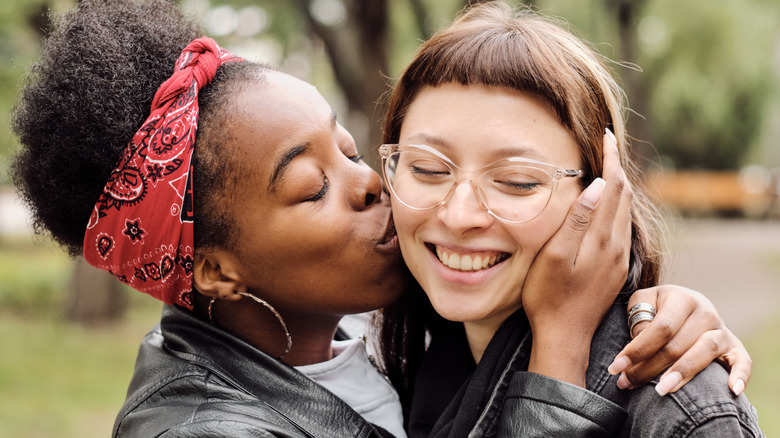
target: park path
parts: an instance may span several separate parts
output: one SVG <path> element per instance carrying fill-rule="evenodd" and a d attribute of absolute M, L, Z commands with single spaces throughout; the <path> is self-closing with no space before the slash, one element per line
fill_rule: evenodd
<path fill-rule="evenodd" d="M 680 219 L 672 221 L 668 241 L 669 253 L 666 258 L 664 282 L 675 283 L 700 291 L 714 302 L 723 319 L 738 336 L 743 337 L 760 328 L 771 318 L 780 318 L 780 221 L 701 219 Z"/>

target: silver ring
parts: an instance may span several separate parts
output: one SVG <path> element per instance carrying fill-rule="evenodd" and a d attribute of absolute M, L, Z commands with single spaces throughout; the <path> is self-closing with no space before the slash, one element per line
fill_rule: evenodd
<path fill-rule="evenodd" d="M 636 313 L 629 318 L 628 323 L 629 328 L 629 332 L 632 338 L 634 337 L 633 332 L 634 327 L 640 322 L 645 321 L 650 321 L 654 320 L 654 315 L 650 313 L 645 311 L 641 311 Z"/>
<path fill-rule="evenodd" d="M 649 303 L 640 302 L 632 306 L 628 311 L 629 318 L 636 313 L 641 312 L 647 312 L 655 316 L 657 312 L 655 308 Z"/>

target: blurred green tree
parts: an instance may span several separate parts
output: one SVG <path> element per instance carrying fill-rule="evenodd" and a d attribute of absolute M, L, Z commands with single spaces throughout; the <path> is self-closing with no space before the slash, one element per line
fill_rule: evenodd
<path fill-rule="evenodd" d="M 12 1 L 0 3 L 0 40 L 4 41 L 0 49 L 0 185 L 10 184 L 7 171 L 8 160 L 15 147 L 15 141 L 10 131 L 10 111 L 15 102 L 18 90 L 22 83 L 22 79 L 29 64 L 39 51 L 39 42 L 49 25 L 47 11 L 51 8 L 57 9 L 65 2 L 61 0 L 30 0 L 22 2 Z"/>
<path fill-rule="evenodd" d="M 613 66 L 626 88 L 633 114 L 629 117 L 630 132 L 636 137 L 635 150 L 646 160 L 655 161 L 660 157 L 680 168 L 735 169 L 744 164 L 761 136 L 770 99 L 779 99 L 772 63 L 780 25 L 780 4 L 767 0 L 736 2 L 701 0 L 538 0 L 530 3 L 546 13 L 562 16 L 587 39 L 596 43 L 596 49 L 617 62 Z M 376 166 L 375 146 L 380 142 L 384 92 L 412 55 L 417 45 L 450 20 L 469 0 L 293 0 L 179 0 L 185 9 L 199 11 L 207 24 L 222 26 L 220 32 L 209 31 L 216 39 L 242 53 L 258 52 L 261 57 L 293 74 L 314 83 L 339 112 L 343 122 L 352 133 L 370 164 Z M 8 183 L 6 163 L 14 144 L 7 128 L 8 117 L 23 70 L 37 50 L 36 41 L 45 25 L 41 12 L 53 4 L 58 10 L 73 4 L 75 0 L 32 0 L 25 2 L 4 2 L 0 9 L 0 34 L 7 43 L 0 51 L 0 130 L 0 183 Z M 260 15 L 263 23 L 252 32 L 241 31 L 246 10 Z M 238 23 L 225 31 L 226 20 Z M 233 9 L 233 15 L 224 15 L 226 6 Z"/>

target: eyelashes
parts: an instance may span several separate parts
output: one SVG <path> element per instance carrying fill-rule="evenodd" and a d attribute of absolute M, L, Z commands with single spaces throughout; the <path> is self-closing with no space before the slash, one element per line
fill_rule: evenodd
<path fill-rule="evenodd" d="M 305 201 L 308 202 L 315 202 L 320 200 L 324 198 L 327 193 L 328 192 L 330 183 L 327 177 L 323 175 L 323 183 L 320 190 L 317 194 L 310 198 Z"/>
<path fill-rule="evenodd" d="M 323 183 L 318 193 L 315 195 L 305 200 L 305 202 L 315 202 L 323 199 L 326 195 L 330 187 L 330 183 L 327 177 L 323 173 Z M 346 157 L 351 161 L 356 163 L 362 161 L 363 155 L 358 154 L 358 155 L 351 157 Z"/>

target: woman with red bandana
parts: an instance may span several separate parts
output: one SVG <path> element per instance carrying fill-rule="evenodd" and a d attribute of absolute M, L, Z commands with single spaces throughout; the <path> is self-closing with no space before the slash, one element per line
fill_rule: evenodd
<path fill-rule="evenodd" d="M 36 225 L 75 255 L 82 254 L 92 264 L 112 273 L 118 280 L 165 302 L 161 322 L 142 343 L 126 401 L 115 423 L 113 436 L 404 436 L 401 406 L 396 392 L 370 362 L 361 339 L 344 340 L 337 327 L 342 316 L 381 308 L 399 299 L 409 285 L 391 219 L 388 195 L 383 192 L 379 175 L 361 162 L 351 136 L 337 122 L 334 112 L 313 86 L 266 66 L 236 58 L 209 39 L 170 2 L 162 0 L 144 2 L 87 0 L 58 20 L 24 90 L 13 122 L 23 146 L 12 167 L 15 183 L 32 208 Z M 689 348 L 703 332 L 721 327 L 721 320 L 684 316 L 675 321 L 690 329 L 681 344 Z M 739 349 L 741 361 L 733 368 L 749 375 L 749 360 L 739 341 L 728 332 L 727 344 Z M 683 292 L 676 304 L 692 312 L 708 306 L 708 302 L 690 301 Z M 646 366 L 659 371 L 674 361 L 660 354 Z M 668 339 L 662 336 L 644 342 L 648 350 L 657 352 Z M 555 271 L 555 261 L 539 259 L 540 272 Z"/>

